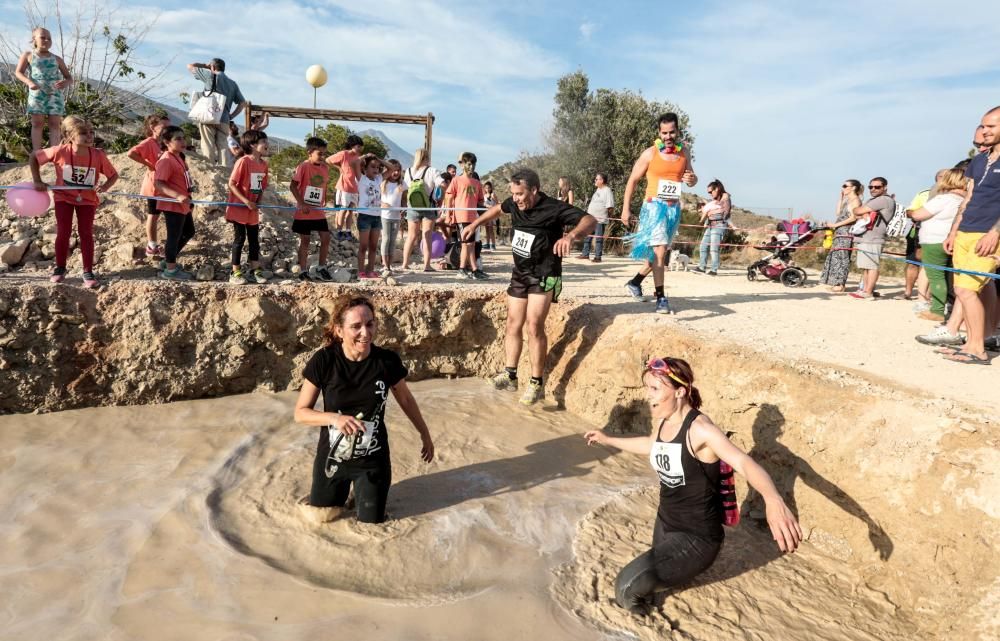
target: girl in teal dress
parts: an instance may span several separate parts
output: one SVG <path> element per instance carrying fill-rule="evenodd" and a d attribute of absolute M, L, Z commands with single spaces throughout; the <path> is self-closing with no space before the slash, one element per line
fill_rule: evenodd
<path fill-rule="evenodd" d="M 22 53 L 16 68 L 15 77 L 28 86 L 27 113 L 31 119 L 32 129 L 31 133 L 32 149 L 36 151 L 42 148 L 43 128 L 48 125 L 50 146 L 58 146 L 61 141 L 60 130 L 62 118 L 65 114 L 65 103 L 62 91 L 72 82 L 72 77 L 62 58 L 50 52 L 52 38 L 50 32 L 43 28 L 36 28 L 32 33 L 33 51 Z"/>

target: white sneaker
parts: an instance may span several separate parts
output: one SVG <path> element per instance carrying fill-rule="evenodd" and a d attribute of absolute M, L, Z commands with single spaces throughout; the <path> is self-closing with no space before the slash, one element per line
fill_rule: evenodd
<path fill-rule="evenodd" d="M 520 403 L 524 405 L 532 405 L 540 401 L 544 398 L 544 390 L 541 384 L 529 380 L 528 386 L 520 399 Z"/>
<path fill-rule="evenodd" d="M 915 339 L 922 344 L 938 346 L 956 346 L 964 344 L 965 338 L 960 334 L 953 335 L 948 330 L 946 325 L 939 325 L 928 334 L 915 336 Z"/>
<path fill-rule="evenodd" d="M 518 383 L 517 379 L 511 379 L 505 370 L 494 377 L 491 381 L 494 388 L 499 391 L 516 391 L 518 388 Z"/>
<path fill-rule="evenodd" d="M 930 310 L 931 304 L 926 301 L 920 300 L 912 305 L 912 309 L 913 313 L 918 314 L 922 312 Z"/>

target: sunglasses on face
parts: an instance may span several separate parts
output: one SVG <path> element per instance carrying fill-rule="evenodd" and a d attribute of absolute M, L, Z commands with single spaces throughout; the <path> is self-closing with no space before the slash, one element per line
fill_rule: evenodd
<path fill-rule="evenodd" d="M 885 189 L 884 185 L 870 185 L 868 186 L 869 190 L 874 190 Z"/>

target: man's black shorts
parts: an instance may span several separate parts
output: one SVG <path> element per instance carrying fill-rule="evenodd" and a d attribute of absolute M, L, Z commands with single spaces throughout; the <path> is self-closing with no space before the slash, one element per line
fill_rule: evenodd
<path fill-rule="evenodd" d="M 562 288 L 562 281 L 561 276 L 551 276 L 541 279 L 531 274 L 519 270 L 515 267 L 512 272 L 511 279 L 507 292 L 510 297 L 524 299 L 530 294 L 544 294 L 550 291 L 553 292 L 552 302 L 557 302 Z"/>

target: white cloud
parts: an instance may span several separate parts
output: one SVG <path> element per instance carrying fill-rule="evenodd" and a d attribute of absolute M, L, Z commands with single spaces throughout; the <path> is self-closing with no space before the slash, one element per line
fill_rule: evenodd
<path fill-rule="evenodd" d="M 580 24 L 579 29 L 582 36 L 585 40 L 589 40 L 598 27 L 594 22 L 586 21 Z"/>

